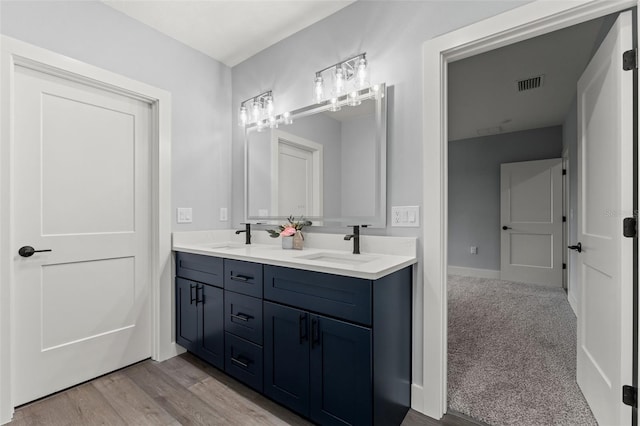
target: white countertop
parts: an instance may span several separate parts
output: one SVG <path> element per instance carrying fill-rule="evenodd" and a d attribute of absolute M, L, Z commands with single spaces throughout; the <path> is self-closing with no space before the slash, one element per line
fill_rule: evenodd
<path fill-rule="evenodd" d="M 404 237 L 369 236 L 360 234 L 360 255 L 352 254 L 353 241 L 344 241 L 342 234 L 305 233 L 305 246 L 304 250 L 282 249 L 280 238 L 270 238 L 264 230 L 252 230 L 252 244 L 246 246 L 244 234 L 236 235 L 234 230 L 217 230 L 213 231 L 178 232 L 173 233 L 173 250 L 184 252 L 266 264 L 374 280 L 416 263 L 416 238 Z"/>

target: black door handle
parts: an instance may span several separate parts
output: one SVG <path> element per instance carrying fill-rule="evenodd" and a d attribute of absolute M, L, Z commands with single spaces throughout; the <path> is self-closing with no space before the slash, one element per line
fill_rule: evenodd
<path fill-rule="evenodd" d="M 52 250 L 50 249 L 36 250 L 32 247 L 30 246 L 24 246 L 19 249 L 19 255 L 23 257 L 29 257 L 33 255 L 34 253 L 47 252 L 51 252 Z"/>
<path fill-rule="evenodd" d="M 503 231 L 504 230 L 507 230 L 512 229 L 512 228 L 505 225 L 506 226 L 502 226 Z"/>
<path fill-rule="evenodd" d="M 576 245 L 572 245 L 568 246 L 569 249 L 577 251 L 579 253 L 583 252 L 582 251 L 582 246 L 580 242 L 579 241 Z"/>

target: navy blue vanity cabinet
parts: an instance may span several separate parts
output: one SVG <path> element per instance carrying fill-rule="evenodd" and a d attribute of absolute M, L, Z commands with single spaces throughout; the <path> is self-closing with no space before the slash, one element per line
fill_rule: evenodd
<path fill-rule="evenodd" d="M 186 349 L 220 369 L 224 369 L 224 293 L 222 288 L 222 259 L 212 257 L 178 252 L 176 258 L 176 342 Z M 198 279 L 208 282 L 196 281 Z"/>
<path fill-rule="evenodd" d="M 265 372 L 264 393 L 282 404 L 322 425 L 400 425 L 410 406 L 411 366 L 411 320 L 412 316 L 411 295 L 411 268 L 407 267 L 377 280 L 371 280 L 265 265 L 264 270 L 264 368 Z"/>

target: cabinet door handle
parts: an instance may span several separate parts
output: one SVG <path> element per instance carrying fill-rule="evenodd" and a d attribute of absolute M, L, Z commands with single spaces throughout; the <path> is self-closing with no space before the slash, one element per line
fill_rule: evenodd
<path fill-rule="evenodd" d="M 232 357 L 231 356 L 231 361 L 236 364 L 242 367 L 247 368 L 249 367 L 249 364 L 245 362 L 244 362 L 239 359 Z"/>
<path fill-rule="evenodd" d="M 196 289 L 196 293 L 197 291 L 197 286 L 194 284 L 190 284 L 190 304 L 193 304 L 194 300 L 195 301 L 197 305 L 197 293 L 196 296 L 194 299 L 194 288 Z"/>
<path fill-rule="evenodd" d="M 196 288 L 196 305 L 197 307 L 198 303 L 204 304 L 204 298 L 203 289 L 204 291 L 203 285 L 198 285 Z M 201 298 L 200 298 L 198 293 L 200 290 L 200 294 Z"/>
<path fill-rule="evenodd" d="M 247 282 L 254 277 L 245 276 L 241 275 L 232 275 L 231 274 L 230 279 L 236 281 Z"/>
<path fill-rule="evenodd" d="M 315 318 L 313 318 L 311 323 L 312 335 L 311 345 L 312 349 L 316 346 L 320 346 L 320 339 L 319 324 L 319 320 Z"/>
<path fill-rule="evenodd" d="M 301 344 L 306 340 L 308 340 L 308 332 L 307 330 L 308 326 L 307 315 L 306 313 L 304 314 L 300 314 L 299 319 L 299 343 Z"/>
<path fill-rule="evenodd" d="M 230 314 L 230 317 L 233 318 L 246 322 L 253 318 L 254 317 L 250 316 L 240 313 L 236 314 Z"/>

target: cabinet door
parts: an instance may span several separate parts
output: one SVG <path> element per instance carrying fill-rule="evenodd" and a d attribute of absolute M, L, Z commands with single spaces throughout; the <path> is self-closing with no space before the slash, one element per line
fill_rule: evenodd
<path fill-rule="evenodd" d="M 291 409 L 305 416 L 309 416 L 309 314 L 304 311 L 264 301 L 264 393 L 273 399 Z"/>
<path fill-rule="evenodd" d="M 199 284 L 199 289 L 197 297 L 199 310 L 199 322 L 202 338 L 200 347 L 198 353 L 201 357 L 213 365 L 221 369 L 224 369 L 224 314 L 223 289 L 203 284 Z"/>
<path fill-rule="evenodd" d="M 312 315 L 311 320 L 310 390 L 311 394 L 310 418 L 315 422 L 324 425 L 372 425 L 372 338 L 370 329 L 356 325 L 320 316 Z"/>
<path fill-rule="evenodd" d="M 176 342 L 189 351 L 196 351 L 200 344 L 198 336 L 198 311 L 195 298 L 198 283 L 180 278 L 176 278 Z"/>

